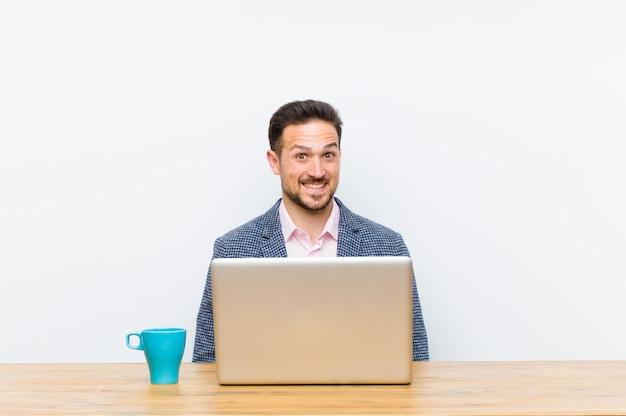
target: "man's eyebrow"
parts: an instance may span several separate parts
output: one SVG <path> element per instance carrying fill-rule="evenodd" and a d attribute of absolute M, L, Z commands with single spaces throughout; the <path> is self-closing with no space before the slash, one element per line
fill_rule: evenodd
<path fill-rule="evenodd" d="M 312 150 L 310 149 L 312 148 L 307 146 L 303 145 L 296 144 L 292 146 L 290 150 L 297 149 L 308 151 Z"/>
<path fill-rule="evenodd" d="M 311 151 L 312 149 L 311 147 L 299 144 L 294 144 L 290 149 L 290 150 L 297 149 L 307 151 Z M 337 148 L 339 147 L 337 143 L 333 141 L 333 143 L 326 144 L 323 149 Z"/>

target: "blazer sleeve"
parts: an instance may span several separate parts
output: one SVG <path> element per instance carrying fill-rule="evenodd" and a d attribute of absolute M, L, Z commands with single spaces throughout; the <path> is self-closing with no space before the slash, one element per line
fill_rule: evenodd
<path fill-rule="evenodd" d="M 413 361 L 429 361 L 429 350 L 427 334 L 422 313 L 415 276 L 413 271 L 412 291 L 413 303 L 413 352 L 412 357 Z M 396 234 L 396 240 L 395 245 L 397 249 L 396 255 L 401 256 L 410 256 L 409 250 L 400 234 Z"/>
<path fill-rule="evenodd" d="M 215 362 L 214 324 L 213 316 L 212 295 L 211 270 L 209 266 L 201 302 L 196 322 L 196 330 L 193 354 L 192 359 L 193 362 Z M 219 258 L 224 256 L 224 245 L 221 237 L 215 241 L 212 259 Z"/>

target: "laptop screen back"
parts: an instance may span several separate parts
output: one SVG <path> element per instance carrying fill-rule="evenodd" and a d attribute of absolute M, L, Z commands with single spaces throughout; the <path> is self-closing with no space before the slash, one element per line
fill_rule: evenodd
<path fill-rule="evenodd" d="M 409 257 L 335 257 L 331 258 L 270 258 L 214 259 L 211 265 L 215 334 L 217 376 L 220 384 L 405 384 L 410 382 L 412 365 L 412 265 Z"/>

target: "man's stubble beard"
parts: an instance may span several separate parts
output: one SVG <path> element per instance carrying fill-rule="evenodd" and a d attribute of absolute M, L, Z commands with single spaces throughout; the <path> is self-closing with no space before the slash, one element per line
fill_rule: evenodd
<path fill-rule="evenodd" d="M 330 204 L 333 199 L 336 189 L 328 196 L 328 198 L 322 206 L 311 207 L 304 202 L 301 197 L 299 193 L 295 193 L 288 191 L 283 185 L 283 192 L 289 199 L 291 201 L 298 206 L 308 211 L 312 211 L 312 212 L 324 210 Z M 312 197 L 316 202 L 326 197 L 324 195 L 319 197 Z"/>

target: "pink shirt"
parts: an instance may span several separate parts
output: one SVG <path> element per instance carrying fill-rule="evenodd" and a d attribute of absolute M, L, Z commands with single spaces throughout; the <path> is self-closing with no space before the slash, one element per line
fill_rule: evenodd
<path fill-rule="evenodd" d="M 331 213 L 324 228 L 315 245 L 311 244 L 309 234 L 295 226 L 282 202 L 279 207 L 279 215 L 282 232 L 284 237 L 288 257 L 336 257 L 337 251 L 338 232 L 340 212 L 338 205 L 333 198 Z"/>

